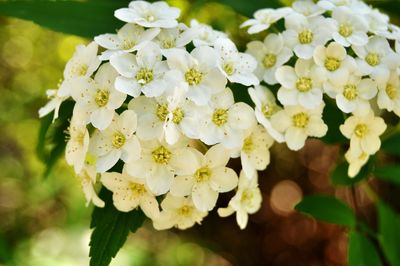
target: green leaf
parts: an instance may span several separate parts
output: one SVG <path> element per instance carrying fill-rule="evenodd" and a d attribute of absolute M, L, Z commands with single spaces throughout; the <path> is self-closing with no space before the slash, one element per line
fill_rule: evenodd
<path fill-rule="evenodd" d="M 395 184 L 400 185 L 400 166 L 396 165 L 385 165 L 387 166 L 378 167 L 375 169 L 374 174 L 376 178 L 384 180 Z"/>
<path fill-rule="evenodd" d="M 389 154 L 396 155 L 400 156 L 400 134 L 395 134 L 382 142 L 381 149 L 383 151 Z"/>
<path fill-rule="evenodd" d="M 377 203 L 378 211 L 378 239 L 384 253 L 390 264 L 391 265 L 400 265 L 400 216 L 394 212 L 394 210 L 382 202 Z"/>
<path fill-rule="evenodd" d="M 348 263 L 349 266 L 375 266 L 382 265 L 379 255 L 374 245 L 368 238 L 361 234 L 357 232 L 352 230 L 349 235 Z"/>
<path fill-rule="evenodd" d="M 368 162 L 362 167 L 360 171 L 356 176 L 352 178 L 348 176 L 348 170 L 349 164 L 345 161 L 337 165 L 335 169 L 331 172 L 330 177 L 331 183 L 336 186 L 350 186 L 354 185 L 367 178 L 373 170 L 374 166 L 375 158 L 374 156 L 371 156 Z"/>
<path fill-rule="evenodd" d="M 327 134 L 323 137 L 322 136 L 321 140 L 328 144 L 343 143 L 347 142 L 347 140 L 342 134 L 340 131 L 339 126 L 344 123 L 345 119 L 342 112 L 340 111 L 336 105 L 335 101 L 327 97 L 323 100 L 325 101 L 325 106 L 323 112 L 323 119 L 326 124 L 327 124 L 328 128 Z"/>
<path fill-rule="evenodd" d="M 326 222 L 350 227 L 354 227 L 356 223 L 356 218 L 351 208 L 347 206 L 344 202 L 340 201 L 334 197 L 325 195 L 313 195 L 304 197 L 302 201 L 295 206 L 295 209 L 300 212 L 311 216 L 318 220 Z"/>
<path fill-rule="evenodd" d="M 103 187 L 98 195 L 105 201 L 105 207 L 101 208 L 95 207 L 95 208 L 92 214 L 92 218 L 90 227 L 94 229 L 91 236 L 90 245 L 90 266 L 107 266 L 116 255 L 120 248 L 122 247 L 126 240 L 130 231 L 135 232 L 143 223 L 145 219 L 145 216 L 141 210 L 135 210 L 126 213 L 118 211 L 113 204 L 112 197 L 112 193 Z"/>
<path fill-rule="evenodd" d="M 255 11 L 259 9 L 266 8 L 274 8 L 281 7 L 282 5 L 279 0 L 270 0 L 266 1 L 254 0 L 245 0 L 247 1 L 239 0 L 216 0 L 213 2 L 218 2 L 220 3 L 231 7 L 239 13 L 248 17 L 252 17 Z M 207 2 L 203 0 L 201 1 L 197 1 L 200 2 Z"/>
<path fill-rule="evenodd" d="M 124 24 L 113 16 L 114 10 L 128 5 L 129 1 L 100 0 L 83 2 L 73 1 L 62 1 L 40 0 L 32 1 L 17 0 L 13 1 L 8 1 L 0 2 L 0 15 L 11 16 L 32 21 L 40 25 L 51 29 L 57 31 L 91 38 L 99 34 L 110 32 L 111 33 Z"/>

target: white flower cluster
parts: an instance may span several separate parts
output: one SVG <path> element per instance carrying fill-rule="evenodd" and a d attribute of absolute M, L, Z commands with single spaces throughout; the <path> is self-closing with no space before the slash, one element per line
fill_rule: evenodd
<path fill-rule="evenodd" d="M 350 140 L 350 147 L 344 156 L 350 165 L 348 175 L 353 178 L 368 160 L 369 156 L 376 153 L 381 145 L 380 136 L 385 131 L 387 126 L 382 118 L 378 116 L 383 110 L 392 111 L 400 117 L 400 87 L 399 76 L 400 54 L 400 28 L 389 23 L 389 17 L 358 0 L 298 0 L 290 7 L 275 9 L 263 9 L 256 11 L 253 18 L 243 23 L 241 27 L 248 27 L 248 33 L 253 34 L 268 30 L 264 41 L 253 41 L 248 43 L 246 52 L 254 56 L 258 62 L 255 74 L 269 87 L 257 86 L 248 90 L 256 106 L 256 115 L 258 122 L 262 124 L 277 142 L 286 142 L 290 149 L 297 150 L 303 147 L 307 137 L 323 137 L 328 129 L 322 118 L 323 109 L 327 101 L 335 101 L 337 106 L 343 113 L 336 114 L 346 118 L 345 123 L 339 127 L 343 135 Z"/>
<path fill-rule="evenodd" d="M 169 6 L 164 2 L 132 1 L 129 6 L 115 11 L 115 17 L 127 23 L 115 34 L 105 34 L 98 36 L 87 46 L 79 46 L 73 57 L 66 65 L 63 81 L 58 90 L 50 91 L 51 101 L 38 112 L 43 116 L 55 110 L 55 119 L 62 101 L 72 98 L 75 104 L 69 128 L 69 138 L 66 148 L 66 159 L 80 178 L 87 200 L 101 207 L 105 204 L 97 195 L 94 186 L 98 181 L 113 193 L 113 202 L 118 211 L 127 212 L 139 207 L 153 222 L 154 227 L 159 230 L 174 227 L 184 229 L 199 223 L 215 206 L 220 193 L 237 190 L 228 207 L 218 210 L 222 217 L 236 212 L 238 224 L 242 229 L 246 226 L 249 214 L 256 212 L 261 207 L 261 193 L 258 187 L 257 170 L 264 170 L 269 163 L 269 149 L 274 142 L 265 128 L 257 123 L 255 111 L 245 103 L 235 102 L 231 89 L 227 87 L 227 83 L 240 83 L 246 86 L 258 85 L 259 81 L 254 72 L 258 63 L 251 55 L 239 52 L 234 44 L 225 34 L 193 20 L 189 27 L 176 21 L 181 10 Z M 240 157 L 243 168 L 239 177 L 234 170 L 226 166 L 230 158 Z M 119 172 L 112 168 L 119 162 L 123 162 L 123 170 Z M 98 56 L 98 46 L 104 47 L 104 51 Z"/>

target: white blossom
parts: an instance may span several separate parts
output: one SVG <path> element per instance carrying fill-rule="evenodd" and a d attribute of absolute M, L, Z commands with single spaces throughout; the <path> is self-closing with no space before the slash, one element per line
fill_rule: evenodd
<path fill-rule="evenodd" d="M 210 108 L 207 111 L 204 117 L 204 122 L 200 129 L 200 138 L 206 145 L 213 145 L 217 143 L 222 143 L 227 148 L 233 148 L 241 146 L 245 137 L 246 131 L 252 128 L 256 123 L 253 109 L 246 104 L 241 102 L 235 103 L 232 92 L 228 87 L 225 90 L 213 97 L 209 104 Z"/>
<path fill-rule="evenodd" d="M 92 135 L 90 146 L 91 153 L 97 156 L 96 165 L 96 170 L 101 173 L 105 172 L 115 165 L 120 158 L 126 163 L 139 158 L 141 149 L 139 141 L 134 133 L 135 133 L 137 126 L 137 117 L 134 111 L 130 110 L 126 110 L 121 115 L 115 114 L 110 125 L 103 131 L 98 130 Z"/>
<path fill-rule="evenodd" d="M 152 42 L 147 42 L 145 46 L 140 47 L 136 55 L 128 53 L 129 54 L 117 54 L 111 57 L 110 60 L 111 65 L 116 69 L 121 76 L 116 77 L 115 88 L 119 91 L 127 94 L 133 97 L 138 97 L 142 91 L 147 97 L 156 97 L 163 94 L 167 87 L 165 83 L 164 76 L 165 72 L 169 70 L 166 62 L 162 60 L 162 56 L 161 51 L 158 45 Z"/>
<path fill-rule="evenodd" d="M 251 98 L 255 105 L 255 115 L 259 123 L 263 125 L 268 132 L 277 142 L 282 143 L 284 140 L 284 136 L 272 127 L 270 120 L 271 116 L 282 109 L 281 107 L 277 105 L 275 97 L 272 93 L 268 88 L 261 85 L 259 85 L 252 88 L 248 88 L 248 92 Z"/>
<path fill-rule="evenodd" d="M 85 112 L 88 117 L 88 122 L 92 122 L 93 126 L 101 130 L 106 128 L 111 122 L 115 113 L 114 110 L 120 107 L 127 96 L 115 90 L 114 85 L 114 81 L 118 74 L 108 62 L 99 68 L 95 76 L 94 80 L 87 77 L 82 77 L 71 80 L 72 85 L 71 86 L 72 89 L 71 94 L 73 98 L 76 102 L 75 109 L 79 108 L 81 112 Z"/>
<path fill-rule="evenodd" d="M 363 166 L 367 163 L 370 156 L 366 153 L 361 150 L 357 150 L 349 149 L 344 155 L 349 164 L 348 171 L 348 176 L 351 178 L 355 177 L 359 172 Z"/>
<path fill-rule="evenodd" d="M 300 105 L 306 108 L 312 109 L 318 107 L 322 102 L 322 86 L 326 78 L 323 71 L 311 60 L 298 59 L 295 64 L 294 68 L 290 66 L 282 66 L 277 69 L 276 76 L 277 81 L 282 85 L 277 94 L 278 100 L 284 105 Z"/>
<path fill-rule="evenodd" d="M 271 117 L 271 123 L 277 130 L 285 135 L 285 140 L 290 150 L 299 150 L 304 146 L 306 138 L 310 136 L 313 137 L 323 137 L 326 133 L 328 129 L 327 125 L 323 123 L 322 116 L 322 111 L 324 106 L 322 103 L 318 108 L 312 109 L 306 109 L 300 106 L 287 106 L 282 110 L 278 112 Z"/>
<path fill-rule="evenodd" d="M 288 15 L 285 19 L 285 26 L 287 30 L 283 32 L 283 36 L 286 44 L 289 48 L 293 49 L 294 53 L 300 58 L 305 59 L 310 59 L 313 55 L 314 48 L 320 45 L 323 45 L 332 38 L 332 33 L 334 30 L 335 25 L 334 21 L 330 18 L 325 18 L 321 16 L 306 17 L 303 15 L 296 13 Z"/>
<path fill-rule="evenodd" d="M 144 212 L 146 216 L 152 219 L 158 217 L 160 213 L 158 203 L 154 195 L 149 190 L 145 183 L 144 179 L 132 177 L 125 173 L 109 172 L 111 173 L 102 173 L 100 182 L 109 190 L 113 192 L 113 203 L 116 208 L 120 211 L 124 212 L 128 212 L 139 207 Z"/>
<path fill-rule="evenodd" d="M 168 193 L 164 199 L 161 204 L 162 211 L 157 219 L 153 219 L 153 225 L 156 230 L 162 230 L 169 229 L 173 227 L 183 230 L 192 227 L 195 223 L 200 224 L 203 219 L 209 212 L 198 211 L 200 210 L 196 209 L 191 198 L 189 197 L 176 197 Z"/>
<path fill-rule="evenodd" d="M 253 41 L 248 43 L 246 53 L 248 53 L 255 57 L 258 62 L 257 68 L 255 72 L 259 79 L 263 80 L 267 83 L 272 85 L 277 83 L 275 76 L 276 69 L 281 66 L 285 63 L 291 58 L 293 54 L 291 50 L 284 46 L 284 41 L 281 34 L 269 33 L 265 38 L 263 42 L 259 41 Z"/>
<path fill-rule="evenodd" d="M 226 165 L 229 160 L 229 152 L 221 145 L 215 145 L 210 148 L 205 155 L 204 155 L 195 149 L 192 149 L 192 154 L 196 155 L 191 158 L 186 158 L 186 162 L 192 170 L 184 175 L 179 175 L 173 180 L 170 193 L 175 196 L 191 196 L 197 209 L 201 211 L 207 211 L 213 209 L 217 201 L 219 193 L 227 192 L 233 189 L 237 186 L 238 178 L 236 173 L 231 169 L 226 167 Z"/>
<path fill-rule="evenodd" d="M 387 111 L 392 111 L 398 116 L 400 116 L 400 83 L 399 76 L 396 71 L 392 71 L 390 75 L 388 80 L 386 82 L 382 82 L 378 84 L 378 88 L 379 90 L 377 99 L 377 103 L 379 107 L 379 108 L 389 110 Z"/>
<path fill-rule="evenodd" d="M 133 24 L 128 23 L 118 30 L 116 34 L 103 34 L 95 37 L 94 39 L 96 43 L 103 47 L 107 49 L 107 50 L 103 52 L 99 58 L 102 60 L 109 60 L 112 55 L 120 53 L 127 53 L 135 51 L 140 47 L 146 44 L 147 41 L 151 41 L 160 31 L 158 28 L 146 29 L 140 26 Z"/>
<path fill-rule="evenodd" d="M 97 174 L 94 166 L 93 166 L 89 164 L 85 164 L 82 168 L 81 170 L 78 174 L 78 178 L 80 179 L 80 183 L 86 199 L 86 205 L 88 206 L 91 201 L 94 205 L 101 208 L 105 206 L 105 204 L 103 200 L 99 198 L 96 191 L 95 190 L 94 185 L 96 184 L 97 178 Z"/>
<path fill-rule="evenodd" d="M 266 30 L 273 24 L 282 18 L 288 15 L 292 10 L 289 8 L 286 7 L 282 8 L 274 9 L 268 8 L 257 10 L 254 14 L 254 19 L 250 19 L 244 22 L 241 26 L 242 27 L 246 27 L 250 26 L 248 29 L 248 33 L 251 34 L 259 33 L 260 32 Z"/>
<path fill-rule="evenodd" d="M 217 61 L 217 66 L 225 76 L 230 82 L 239 83 L 245 85 L 245 86 L 256 85 L 259 83 L 258 79 L 253 73 L 257 66 L 257 62 L 251 55 L 243 53 L 239 53 L 234 43 L 230 40 L 226 38 L 219 38 L 214 42 L 214 47 L 217 52 L 219 57 Z"/>
<path fill-rule="evenodd" d="M 215 30 L 210 26 L 206 24 L 200 23 L 197 20 L 193 19 L 192 21 L 191 19 L 190 27 L 182 34 L 182 38 L 185 40 L 192 40 L 195 47 L 204 46 L 213 46 L 215 42 L 218 38 L 227 38 L 226 34 L 220 31 Z"/>
<path fill-rule="evenodd" d="M 138 25 L 149 28 L 172 28 L 178 25 L 177 19 L 180 14 L 180 10 L 177 8 L 168 6 L 167 2 L 159 1 L 151 3 L 144 1 L 131 1 L 128 8 L 121 8 L 115 11 L 114 15 L 119 19 L 125 22 L 138 24 Z"/>
<path fill-rule="evenodd" d="M 238 189 L 234 197 L 229 201 L 228 207 L 224 208 L 219 208 L 218 211 L 219 216 L 224 217 L 228 216 L 236 212 L 236 220 L 239 226 L 242 230 L 247 226 L 248 220 L 248 214 L 252 214 L 258 211 L 261 207 L 262 197 L 260 189 L 258 187 L 258 177 L 256 171 L 253 176 L 249 177 L 242 171 L 240 174 L 239 181 Z"/>
<path fill-rule="evenodd" d="M 379 136 L 386 130 L 386 125 L 384 121 L 381 117 L 376 117 L 372 111 L 365 115 L 354 115 L 346 119 L 345 123 L 340 126 L 340 130 L 343 135 L 350 140 L 350 149 L 359 153 L 363 152 L 369 155 L 371 155 L 375 153 L 379 150 L 381 143 Z"/>

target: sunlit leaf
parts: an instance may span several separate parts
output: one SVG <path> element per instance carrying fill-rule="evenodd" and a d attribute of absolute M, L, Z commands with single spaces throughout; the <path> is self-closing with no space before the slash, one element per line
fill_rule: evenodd
<path fill-rule="evenodd" d="M 379 179 L 390 182 L 395 184 L 400 185 L 400 166 L 396 165 L 385 165 L 387 166 L 377 167 L 374 172 L 374 176 Z"/>
<path fill-rule="evenodd" d="M 100 0 L 83 2 L 81 1 L 60 1 L 40 0 L 32 1 L 16 0 L 14 1 L 8 1 L 0 2 L 0 15 L 17 17 L 23 19 L 32 21 L 42 26 L 58 31 L 90 38 L 102 33 L 113 32 L 122 26 L 123 22 L 117 20 L 114 16 L 114 10 L 128 5 L 129 1 Z"/>
<path fill-rule="evenodd" d="M 320 195 L 312 195 L 310 196 L 306 196 L 301 202 L 296 205 L 295 209 L 300 212 L 311 216 L 318 220 L 326 222 L 350 227 L 354 227 L 356 223 L 356 218 L 351 208 L 341 201 L 332 196 Z"/>

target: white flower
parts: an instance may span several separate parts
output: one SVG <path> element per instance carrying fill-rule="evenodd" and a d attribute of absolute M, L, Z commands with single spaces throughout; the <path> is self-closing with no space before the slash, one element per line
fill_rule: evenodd
<path fill-rule="evenodd" d="M 200 224 L 203 219 L 209 212 L 203 212 L 196 209 L 191 198 L 189 197 L 176 197 L 168 193 L 167 195 L 161 203 L 162 211 L 157 219 L 153 219 L 153 225 L 156 230 L 162 230 L 169 229 L 173 227 L 183 230 L 192 227 L 195 223 Z"/>
<path fill-rule="evenodd" d="M 364 16 L 368 24 L 368 29 L 369 31 L 378 35 L 383 32 L 387 32 L 389 23 L 389 16 L 380 12 L 378 9 L 370 9 L 368 13 L 364 14 Z"/>
<path fill-rule="evenodd" d="M 173 181 L 170 193 L 175 196 L 187 196 L 191 195 L 195 206 L 198 210 L 203 211 L 212 210 L 214 207 L 217 201 L 219 193 L 227 192 L 237 187 L 238 179 L 237 174 L 232 169 L 225 167 L 230 158 L 229 153 L 222 145 L 215 145 L 210 148 L 205 155 L 192 148 L 192 152 L 195 156 L 192 158 L 187 158 L 185 163 L 190 164 L 191 171 L 185 175 L 178 175 Z"/>
<path fill-rule="evenodd" d="M 399 66 L 400 56 L 392 51 L 388 42 L 385 38 L 376 36 L 370 38 L 367 44 L 363 46 L 357 46 L 353 45 L 352 48 L 353 50 L 359 58 L 356 60 L 359 67 L 360 71 L 363 75 L 370 75 L 373 79 L 379 83 L 386 81 L 389 77 L 390 71 L 395 69 Z"/>
<path fill-rule="evenodd" d="M 66 145 L 65 152 L 65 157 L 68 164 L 74 167 L 75 173 L 80 173 L 84 165 L 86 156 L 89 146 L 89 133 L 86 127 L 86 124 L 82 118 L 80 114 L 74 114 L 69 127 L 68 130 L 69 139 Z"/>
<path fill-rule="evenodd" d="M 39 117 L 41 118 L 47 115 L 53 111 L 54 111 L 53 120 L 52 119 L 53 122 L 58 118 L 59 114 L 59 110 L 61 105 L 65 100 L 69 98 L 69 94 L 68 96 L 61 96 L 59 90 L 51 89 L 46 91 L 46 96 L 50 99 L 46 104 L 46 105 L 40 108 L 38 112 L 39 113 Z"/>
<path fill-rule="evenodd" d="M 227 36 L 226 34 L 220 31 L 215 30 L 210 26 L 206 24 L 199 23 L 197 20 L 193 19 L 190 24 L 190 28 L 187 30 L 182 34 L 182 38 L 185 40 L 192 40 L 195 47 L 204 46 L 213 46 L 215 42 L 218 38 L 226 38 Z"/>
<path fill-rule="evenodd" d="M 159 210 L 158 203 L 155 197 L 149 190 L 145 183 L 144 179 L 132 177 L 124 172 L 122 173 L 113 172 L 109 173 L 103 173 L 100 180 L 103 185 L 109 190 L 113 192 L 113 203 L 116 208 L 117 209 L 122 212 L 128 212 L 139 207 L 142 209 L 146 216 L 152 219 L 157 218 L 160 212 Z"/>
<path fill-rule="evenodd" d="M 328 129 L 327 125 L 323 123 L 322 116 L 322 111 L 324 106 L 322 103 L 319 107 L 311 110 L 300 106 L 286 106 L 283 110 L 278 112 L 271 117 L 271 123 L 279 132 L 284 133 L 286 142 L 290 150 L 298 150 L 303 147 L 308 136 L 315 137 L 323 137 L 326 133 Z"/>
<path fill-rule="evenodd" d="M 187 137 L 193 139 L 199 139 L 199 122 L 203 120 L 203 116 L 207 107 L 205 106 L 196 106 L 193 102 L 189 100 L 184 98 L 181 91 L 180 95 L 173 95 L 172 97 L 168 97 L 168 103 L 166 119 L 164 126 L 165 139 L 168 144 L 174 144 L 181 138 L 183 133 Z"/>
<path fill-rule="evenodd" d="M 259 85 L 252 88 L 248 88 L 248 92 L 251 98 L 255 105 L 255 114 L 257 121 L 263 125 L 271 136 L 278 142 L 281 143 L 284 141 L 284 136 L 272 127 L 270 120 L 271 116 L 283 108 L 277 105 L 275 97 L 269 89 L 263 86 Z"/>
<path fill-rule="evenodd" d="M 297 105 L 297 104 L 310 109 L 318 107 L 322 102 L 322 85 L 326 78 L 323 71 L 311 60 L 298 59 L 295 64 L 294 68 L 290 66 L 282 66 L 277 69 L 276 76 L 277 81 L 282 85 L 277 94 L 278 100 L 284 105 Z"/>
<path fill-rule="evenodd" d="M 96 71 L 99 66 L 101 62 L 98 58 L 97 54 L 98 50 L 98 46 L 95 42 L 91 42 L 90 44 L 86 46 L 82 45 L 78 45 L 74 54 L 70 60 L 67 63 L 64 70 L 64 79 L 68 79 L 85 76 L 85 77 L 89 77 Z"/>
<path fill-rule="evenodd" d="M 368 29 L 368 25 L 364 19 L 359 15 L 353 12 L 347 7 L 339 7 L 333 9 L 332 18 L 336 20 L 337 27 L 336 31 L 332 35 L 334 40 L 338 43 L 346 47 L 353 45 L 362 46 L 368 43 L 368 34 L 367 36 Z"/>
<path fill-rule="evenodd" d="M 371 8 L 363 2 L 358 0 L 319 0 L 317 4 L 323 8 L 330 11 L 337 7 L 344 6 L 349 8 L 352 10 L 357 10 L 358 13 L 365 14 L 370 12 Z"/>
<path fill-rule="evenodd" d="M 187 148 L 187 140 L 181 140 L 173 145 L 169 145 L 164 141 L 152 140 L 150 141 L 142 141 L 141 143 L 142 151 L 139 159 L 125 164 L 127 173 L 132 176 L 146 179 L 146 184 L 152 193 L 159 195 L 165 194 L 170 188 L 175 173 L 176 174 L 183 174 L 181 175 L 189 174 L 192 166 L 188 163 L 194 155 L 192 153 L 190 148 Z"/>
<path fill-rule="evenodd" d="M 193 40 L 184 34 L 188 29 L 188 28 L 185 24 L 181 23 L 177 26 L 177 27 L 169 29 L 162 29 L 161 31 L 154 40 L 160 47 L 162 51 L 167 50 L 173 48 L 184 48 L 184 46 L 188 44 L 188 43 Z"/>
<path fill-rule="evenodd" d="M 117 77 L 115 83 L 115 88 L 119 91 L 127 94 L 133 97 L 136 97 L 140 95 L 141 91 L 148 97 L 157 97 L 165 92 L 167 86 L 164 81 L 164 75 L 168 68 L 167 63 L 163 61 L 161 51 L 158 45 L 152 42 L 147 42 L 146 45 L 139 48 L 137 54 L 135 55 L 129 53 L 125 54 L 116 54 L 110 58 L 110 63 L 118 72 L 121 76 Z"/>
<path fill-rule="evenodd" d="M 249 35 L 250 34 L 254 34 L 263 31 L 267 29 L 273 24 L 293 11 L 289 8 L 286 7 L 284 8 L 273 9 L 269 8 L 257 10 L 254 14 L 254 19 L 250 19 L 244 22 L 240 27 L 246 27 L 250 26 L 248 30 Z"/>
<path fill-rule="evenodd" d="M 389 110 L 387 111 L 392 111 L 398 116 L 400 116 L 400 81 L 397 72 L 393 71 L 392 71 L 388 80 L 385 82 L 378 84 L 378 88 L 379 90 L 377 99 L 377 103 L 379 107 L 379 108 Z"/>
<path fill-rule="evenodd" d="M 239 83 L 245 85 L 245 86 L 256 85 L 259 83 L 258 79 L 253 73 L 257 66 L 257 62 L 251 55 L 243 53 L 239 53 L 234 43 L 230 40 L 226 38 L 219 38 L 214 42 L 214 47 L 220 57 L 217 61 L 218 67 L 225 76 L 230 82 Z"/>
<path fill-rule="evenodd" d="M 245 228 L 248 222 L 248 214 L 252 214 L 258 211 L 261 207 L 262 197 L 260 189 L 258 187 L 258 177 L 255 171 L 254 176 L 248 177 L 243 171 L 240 173 L 238 189 L 234 197 L 230 201 L 228 207 L 224 208 L 219 208 L 218 211 L 219 216 L 224 217 L 228 216 L 236 212 L 236 220 L 240 228 L 243 229 Z"/>
<path fill-rule="evenodd" d="M 115 11 L 114 15 L 119 19 L 125 22 L 138 24 L 138 25 L 149 28 L 171 28 L 176 27 L 179 23 L 175 20 L 180 16 L 180 11 L 178 8 L 167 6 L 169 5 L 165 2 L 160 1 L 151 3 L 144 1 L 133 1 L 129 3 L 129 8 L 121 8 Z"/>
<path fill-rule="evenodd" d="M 91 153 L 97 156 L 96 165 L 97 171 L 101 173 L 105 172 L 115 165 L 120 158 L 125 162 L 127 162 L 138 159 L 140 155 L 140 144 L 137 138 L 134 134 L 137 126 L 137 117 L 133 110 L 126 110 L 121 115 L 115 114 L 115 115 L 110 125 L 103 131 L 98 130 L 93 134 L 90 145 Z"/>
<path fill-rule="evenodd" d="M 114 115 L 114 110 L 120 107 L 126 98 L 126 95 L 119 92 L 114 89 L 114 83 L 117 73 L 109 63 L 105 63 L 99 68 L 95 76 L 94 80 L 87 77 L 76 78 L 71 81 L 71 95 L 76 102 L 75 109 L 77 108 L 88 115 L 88 119 L 93 125 L 95 127 L 101 130 L 106 128 L 111 122 Z"/>
<path fill-rule="evenodd" d="M 372 111 L 367 114 L 362 116 L 358 115 L 354 115 L 346 119 L 345 123 L 340 126 L 340 130 L 343 135 L 350 140 L 350 149 L 360 154 L 361 151 L 369 155 L 376 153 L 379 150 L 381 143 L 379 136 L 386 130 L 386 125 L 384 121 L 381 117 L 376 117 Z"/>
<path fill-rule="evenodd" d="M 325 45 L 326 42 L 331 39 L 333 30 L 335 26 L 334 21 L 330 18 L 325 18 L 321 16 L 306 17 L 297 13 L 295 13 L 285 17 L 285 26 L 287 30 L 283 32 L 283 36 L 286 44 L 289 48 L 293 49 L 294 53 L 300 58 L 305 59 L 309 59 L 313 56 L 313 52 L 316 46 L 321 45 Z"/>
<path fill-rule="evenodd" d="M 346 54 L 346 49 L 340 44 L 335 42 L 331 42 L 327 47 L 321 46 L 316 47 L 313 57 L 316 64 L 320 67 L 321 71 L 320 75 L 324 75 L 329 83 L 335 84 L 346 78 L 348 76 L 350 69 L 355 68 L 356 64 L 354 59 Z"/>
<path fill-rule="evenodd" d="M 228 87 L 225 90 L 213 97 L 209 105 L 211 107 L 207 111 L 204 117 L 204 122 L 200 129 L 200 138 L 206 145 L 213 145 L 217 143 L 221 143 L 228 149 L 241 146 L 245 137 L 246 131 L 252 128 L 256 123 L 253 109 L 246 104 L 241 102 L 235 103 L 232 92 Z"/>
<path fill-rule="evenodd" d="M 140 47 L 146 44 L 146 41 L 151 41 L 161 31 L 157 28 L 147 29 L 147 30 L 140 26 L 133 24 L 127 23 L 122 28 L 117 31 L 117 34 L 103 34 L 95 37 L 94 40 L 101 46 L 109 50 L 104 51 L 99 58 L 102 60 L 109 60 L 111 56 L 117 53 L 122 52 L 128 53 L 135 51 Z"/>
<path fill-rule="evenodd" d="M 368 154 L 360 150 L 354 151 L 353 149 L 349 149 L 345 154 L 345 157 L 349 164 L 348 171 L 348 176 L 351 178 L 355 177 L 359 172 L 364 165 L 368 162 L 369 156 Z"/>
<path fill-rule="evenodd" d="M 244 172 L 246 176 L 250 178 L 254 176 L 257 170 L 261 171 L 266 169 L 267 166 L 270 162 L 270 154 L 269 149 L 272 145 L 274 141 L 263 126 L 257 124 L 252 130 L 248 136 L 244 140 L 243 145 L 240 150 L 240 155 L 242 167 Z"/>
<path fill-rule="evenodd" d="M 342 80 L 336 82 L 336 86 L 338 90 L 336 97 L 336 102 L 339 109 L 346 113 L 350 113 L 367 114 L 371 109 L 369 101 L 374 98 L 377 93 L 377 85 L 372 79 L 368 78 L 362 78 L 360 74 L 354 72 L 348 76 L 344 76 Z"/>
<path fill-rule="evenodd" d="M 96 179 L 97 175 L 95 168 L 91 165 L 87 164 L 85 164 L 81 170 L 78 175 L 78 177 L 80 180 L 81 186 L 85 196 L 87 203 L 86 202 L 87 206 L 92 201 L 95 206 L 103 208 L 105 205 L 104 201 L 99 198 L 94 188 L 94 184 L 96 183 Z"/>
<path fill-rule="evenodd" d="M 262 79 L 267 83 L 272 85 L 277 83 L 275 76 L 276 69 L 285 63 L 291 58 L 293 54 L 291 50 L 284 46 L 282 35 L 280 34 L 271 33 L 267 35 L 263 42 L 257 41 L 253 41 L 247 44 L 247 48 L 246 52 L 254 56 L 258 62 L 258 65 L 255 73 L 261 81 Z"/>
<path fill-rule="evenodd" d="M 178 49 L 169 49 L 167 56 L 166 54 L 168 66 L 172 69 L 178 70 L 182 80 L 188 85 L 187 98 L 199 105 L 207 105 L 212 95 L 223 91 L 227 82 L 226 78 L 225 78 L 217 67 L 217 54 L 213 48 L 206 46 L 201 46 L 196 48 L 189 54 L 187 51 Z"/>
<path fill-rule="evenodd" d="M 313 0 L 299 0 L 294 2 L 293 2 L 292 6 L 293 10 L 307 17 L 319 15 L 323 14 L 325 11 L 324 9 L 319 6 L 320 5 L 315 4 Z"/>

